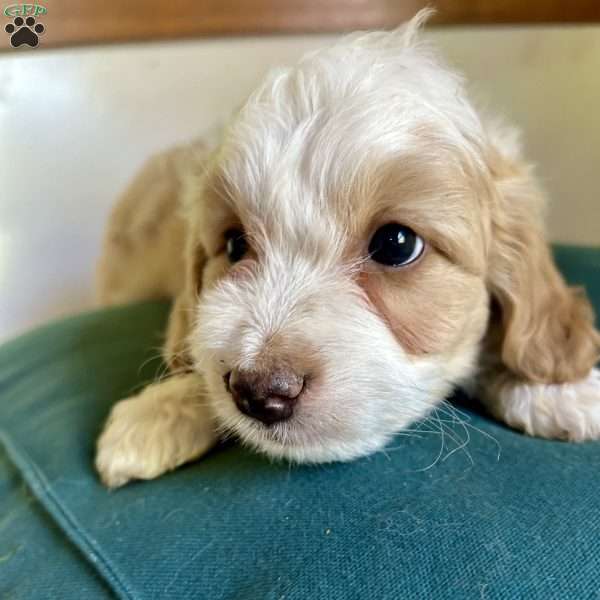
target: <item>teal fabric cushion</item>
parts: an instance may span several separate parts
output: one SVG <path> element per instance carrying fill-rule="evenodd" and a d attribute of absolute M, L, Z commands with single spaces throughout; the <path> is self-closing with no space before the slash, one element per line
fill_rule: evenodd
<path fill-rule="evenodd" d="M 570 444 L 530 438 L 508 429 L 460 403 L 443 407 L 429 420 L 398 436 L 387 451 L 350 463 L 308 467 L 274 463 L 237 446 L 220 447 L 201 460 L 155 481 L 133 484 L 112 493 L 100 486 L 92 467 L 95 440 L 112 403 L 145 385 L 161 368 L 157 350 L 169 307 L 163 304 L 149 303 L 85 314 L 39 329 L 0 348 L 0 598 L 144 598 L 284 599 L 541 598 L 600 598 L 600 443 Z M 557 260 L 571 281 L 585 284 L 600 311 L 600 249 L 556 248 Z"/>

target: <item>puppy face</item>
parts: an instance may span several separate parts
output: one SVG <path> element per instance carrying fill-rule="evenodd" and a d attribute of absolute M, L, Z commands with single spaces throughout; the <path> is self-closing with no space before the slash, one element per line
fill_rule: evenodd
<path fill-rule="evenodd" d="M 301 461 L 345 460 L 380 449 L 392 435 L 425 415 L 457 385 L 471 378 L 492 409 L 497 403 L 492 390 L 538 389 L 540 384 L 573 383 L 588 375 L 599 355 L 600 337 L 594 328 L 593 310 L 580 291 L 568 288 L 556 268 L 544 239 L 540 213 L 544 197 L 523 160 L 512 130 L 482 124 L 467 99 L 460 81 L 416 38 L 425 10 L 400 31 L 348 37 L 335 47 L 306 56 L 296 67 L 273 73 L 248 101 L 225 134 L 198 185 L 190 184 L 186 193 L 189 229 L 186 290 L 178 300 L 180 320 L 171 320 L 168 346 L 179 357 L 179 340 L 185 340 L 185 355 L 205 377 L 213 410 L 221 427 L 270 455 Z M 551 428 L 537 433 L 551 437 L 564 434 Z M 516 397 L 519 411 L 527 409 Z"/>
<path fill-rule="evenodd" d="M 481 125 L 463 95 L 459 81 L 412 41 L 416 22 L 403 32 L 351 38 L 336 47 L 305 58 L 297 67 L 273 74 L 251 98 L 230 127 L 205 176 L 201 195 L 190 201 L 195 233 L 191 251 L 206 257 L 202 272 L 195 272 L 201 292 L 190 347 L 197 368 L 205 374 L 215 412 L 223 427 L 267 454 L 305 461 L 347 459 L 379 449 L 393 434 L 427 413 L 459 382 L 472 374 L 480 341 L 487 325 L 489 299 L 485 283 L 489 220 L 486 204 L 491 184 L 483 158 Z M 277 419 L 255 418 L 247 404 L 233 401 L 244 393 L 275 397 L 276 402 L 290 404 Z M 234 389 L 241 375 L 246 388 Z"/>

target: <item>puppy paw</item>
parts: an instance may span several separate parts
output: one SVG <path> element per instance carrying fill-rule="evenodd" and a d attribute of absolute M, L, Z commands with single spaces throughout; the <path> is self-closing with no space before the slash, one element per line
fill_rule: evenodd
<path fill-rule="evenodd" d="M 548 385 L 540 384 L 506 383 L 499 385 L 492 391 L 493 400 L 489 405 L 494 415 L 512 427 L 523 431 L 532 436 L 573 441 L 580 441 L 600 439 L 600 369 L 592 369 L 588 377 L 578 382 Z"/>
<path fill-rule="evenodd" d="M 162 383 L 149 386 L 138 395 L 115 405 L 97 443 L 96 468 L 104 484 L 110 488 L 115 488 L 135 479 L 152 479 L 204 454 L 216 441 L 216 435 L 209 415 L 201 397 L 190 388 L 189 382 L 184 382 L 175 377 Z"/>

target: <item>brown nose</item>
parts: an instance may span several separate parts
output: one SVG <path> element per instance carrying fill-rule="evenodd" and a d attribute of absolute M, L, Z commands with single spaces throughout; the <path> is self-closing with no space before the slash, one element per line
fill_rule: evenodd
<path fill-rule="evenodd" d="M 225 376 L 225 382 L 239 410 L 250 417 L 257 419 L 268 425 L 288 419 L 292 415 L 296 402 L 304 387 L 304 378 L 287 368 L 281 368 L 266 372 L 247 370 L 234 370 Z"/>

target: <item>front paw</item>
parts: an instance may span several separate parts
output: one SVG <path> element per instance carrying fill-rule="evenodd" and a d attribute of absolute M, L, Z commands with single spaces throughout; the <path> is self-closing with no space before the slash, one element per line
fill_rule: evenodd
<path fill-rule="evenodd" d="M 213 425 L 202 398 L 190 394 L 189 387 L 174 379 L 150 386 L 138 395 L 115 405 L 97 444 L 96 467 L 104 484 L 112 489 L 135 479 L 152 479 L 200 456 L 213 446 L 216 441 Z"/>
<path fill-rule="evenodd" d="M 600 439 L 600 370 L 593 368 L 588 377 L 580 381 L 562 384 L 530 384 L 522 383 L 503 385 L 494 390 L 495 400 L 491 407 L 494 414 L 513 428 L 521 430 L 533 436 L 579 442 Z"/>

